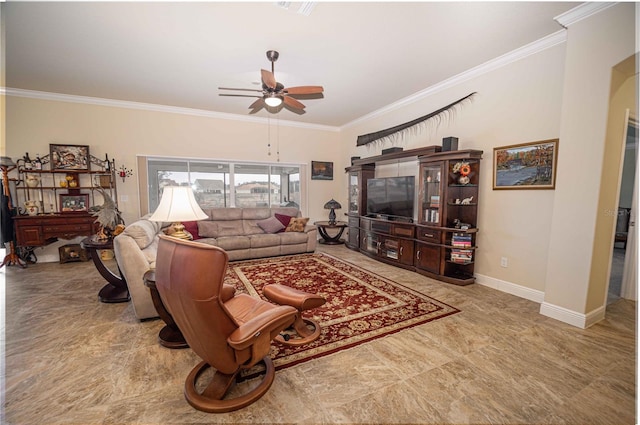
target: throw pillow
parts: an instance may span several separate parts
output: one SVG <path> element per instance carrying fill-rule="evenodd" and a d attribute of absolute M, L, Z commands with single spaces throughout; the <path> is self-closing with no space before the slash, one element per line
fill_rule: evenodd
<path fill-rule="evenodd" d="M 291 218 L 295 218 L 294 217 L 282 214 L 276 213 L 274 214 L 275 218 L 277 219 L 286 227 L 289 225 Z"/>
<path fill-rule="evenodd" d="M 190 233 L 193 237 L 193 241 L 201 238 L 199 234 L 197 221 L 188 221 L 181 223 L 185 226 L 185 230 Z"/>
<path fill-rule="evenodd" d="M 305 228 L 306 225 L 309 220 L 309 218 L 298 218 L 292 217 L 289 224 L 285 230 L 285 232 L 304 232 Z"/>
<path fill-rule="evenodd" d="M 257 221 L 256 220 L 256 224 L 266 233 L 276 233 L 286 228 L 276 217 L 269 217 L 269 218 Z"/>

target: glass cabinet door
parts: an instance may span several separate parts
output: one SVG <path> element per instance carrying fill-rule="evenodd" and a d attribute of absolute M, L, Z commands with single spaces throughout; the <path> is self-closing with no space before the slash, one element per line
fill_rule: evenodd
<path fill-rule="evenodd" d="M 359 206 L 359 191 L 360 193 L 359 184 L 359 172 L 355 171 L 349 172 L 348 201 L 348 213 L 353 214 L 360 215 Z"/>
<path fill-rule="evenodd" d="M 440 163 L 438 164 L 423 164 L 420 169 L 421 187 L 420 200 L 419 223 L 435 226 L 440 226 L 442 213 L 441 187 L 442 167 Z"/>

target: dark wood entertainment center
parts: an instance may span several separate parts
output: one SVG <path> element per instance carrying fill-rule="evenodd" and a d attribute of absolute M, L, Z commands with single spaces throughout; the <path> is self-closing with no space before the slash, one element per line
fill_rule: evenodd
<path fill-rule="evenodd" d="M 359 251 L 368 256 L 392 265 L 405 268 L 442 281 L 459 285 L 468 285 L 474 283 L 474 265 L 476 245 L 477 223 L 478 189 L 482 151 L 477 150 L 441 151 L 440 145 L 415 149 L 355 160 L 351 167 L 347 167 L 349 192 L 347 213 L 349 234 L 346 244 L 348 248 Z M 376 164 L 415 160 L 418 164 L 417 201 L 417 219 L 367 215 L 367 181 L 375 177 Z"/>

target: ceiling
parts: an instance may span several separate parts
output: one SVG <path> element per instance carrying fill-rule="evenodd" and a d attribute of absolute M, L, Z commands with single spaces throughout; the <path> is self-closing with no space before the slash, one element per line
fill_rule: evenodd
<path fill-rule="evenodd" d="M 1 5 L 5 29 L 6 88 L 146 103 L 248 116 L 252 98 L 219 96 L 219 86 L 260 89 L 260 68 L 271 69 L 265 53 L 269 48 L 281 52 L 275 67 L 275 78 L 287 87 L 303 85 L 324 85 L 324 99 L 303 100 L 307 111 L 302 116 L 285 109 L 277 113 L 278 119 L 339 127 L 451 77 L 563 29 L 553 18 L 580 4 L 563 2 L 321 2 L 313 4 L 309 16 L 297 12 L 301 3 L 291 3 L 287 10 L 274 2 L 141 2 L 125 3 L 103 2 L 8 2 Z M 256 116 L 275 116 L 262 109 Z"/>

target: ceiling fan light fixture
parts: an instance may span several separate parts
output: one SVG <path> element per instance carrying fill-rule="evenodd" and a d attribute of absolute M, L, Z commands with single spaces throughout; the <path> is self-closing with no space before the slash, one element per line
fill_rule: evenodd
<path fill-rule="evenodd" d="M 280 106 L 283 101 L 282 97 L 274 94 L 272 94 L 267 97 L 264 100 L 267 105 L 271 107 L 276 107 Z"/>

